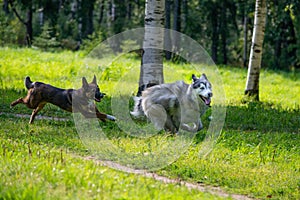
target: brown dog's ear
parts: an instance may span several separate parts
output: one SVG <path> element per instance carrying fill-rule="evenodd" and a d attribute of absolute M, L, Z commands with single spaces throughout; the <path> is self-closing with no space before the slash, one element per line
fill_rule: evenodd
<path fill-rule="evenodd" d="M 92 83 L 96 84 L 97 86 L 97 83 L 96 76 L 94 75 Z"/>
<path fill-rule="evenodd" d="M 82 87 L 85 89 L 87 89 L 89 86 L 87 81 L 85 77 L 83 77 L 82 80 Z"/>

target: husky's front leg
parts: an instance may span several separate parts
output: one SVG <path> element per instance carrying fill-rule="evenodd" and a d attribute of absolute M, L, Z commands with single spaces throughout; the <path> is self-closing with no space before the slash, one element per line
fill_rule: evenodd
<path fill-rule="evenodd" d="M 172 117 L 168 115 L 167 118 L 166 122 L 165 123 L 165 130 L 169 130 L 171 133 L 175 133 L 179 130 L 178 129 L 174 124 L 171 118 Z"/>
<path fill-rule="evenodd" d="M 145 114 L 149 120 L 153 123 L 155 128 L 160 131 L 160 130 L 164 129 L 167 118 L 167 114 L 163 106 L 162 106 L 158 104 L 153 104 L 148 108 L 144 110 Z"/>
<path fill-rule="evenodd" d="M 197 131 L 199 131 L 203 129 L 203 125 L 200 119 L 199 119 L 198 123 L 198 127 Z"/>

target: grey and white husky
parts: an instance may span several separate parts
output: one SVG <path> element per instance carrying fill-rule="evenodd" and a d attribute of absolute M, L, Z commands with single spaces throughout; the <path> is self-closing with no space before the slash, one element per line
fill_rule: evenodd
<path fill-rule="evenodd" d="M 176 133 L 181 129 L 186 131 L 193 132 L 200 131 L 203 127 L 200 116 L 204 114 L 208 107 L 210 107 L 211 99 L 213 95 L 212 91 L 212 87 L 205 74 L 202 74 L 200 78 L 197 78 L 193 73 L 192 78 L 192 83 L 189 85 L 182 81 L 178 81 L 174 83 L 157 85 L 146 89 L 143 93 L 141 97 L 134 97 L 135 104 L 134 109 L 131 113 L 132 116 L 137 117 L 146 116 L 154 125 L 156 129 L 160 130 L 164 129 L 171 132 Z"/>

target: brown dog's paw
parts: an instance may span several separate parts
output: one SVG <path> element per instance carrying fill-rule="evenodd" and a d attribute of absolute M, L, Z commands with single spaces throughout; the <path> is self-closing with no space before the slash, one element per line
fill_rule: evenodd
<path fill-rule="evenodd" d="M 109 115 L 107 115 L 107 119 L 108 119 L 112 121 L 116 121 L 116 117 Z"/>
<path fill-rule="evenodd" d="M 12 108 L 18 103 L 15 101 L 10 104 L 10 108 Z"/>

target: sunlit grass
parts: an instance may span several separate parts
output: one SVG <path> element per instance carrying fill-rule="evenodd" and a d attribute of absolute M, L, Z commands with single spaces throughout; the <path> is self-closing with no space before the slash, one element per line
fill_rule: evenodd
<path fill-rule="evenodd" d="M 51 146 L 17 139 L 10 139 L 0 138 L 1 145 L 0 150 L 1 155 L 0 160 L 0 173 L 1 177 L 0 184 L 0 195 L 1 199 L 98 199 L 193 199 L 222 199 L 207 193 L 200 193 L 196 190 L 192 190 L 173 184 L 167 184 L 132 174 L 124 173 L 102 166 L 96 163 L 92 160 L 82 159 L 79 157 L 74 157 L 69 150 L 52 148 Z"/>

